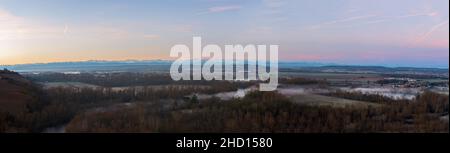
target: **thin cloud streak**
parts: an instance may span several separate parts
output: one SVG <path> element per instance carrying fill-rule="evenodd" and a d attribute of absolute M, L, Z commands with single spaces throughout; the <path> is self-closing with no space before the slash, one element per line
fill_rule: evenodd
<path fill-rule="evenodd" d="M 350 17 L 342 19 L 325 22 L 311 27 L 313 28 L 311 29 L 319 29 L 325 26 L 334 25 L 334 24 L 350 22 L 354 21 L 367 19 L 375 17 L 378 17 L 375 15 L 365 15 L 361 16 L 358 16 Z"/>
<path fill-rule="evenodd" d="M 279 8 L 284 6 L 285 4 L 286 6 L 286 2 L 282 0 L 263 0 L 263 4 L 267 7 L 272 8 Z"/>
<path fill-rule="evenodd" d="M 243 6 L 237 5 L 228 5 L 226 6 L 220 6 L 212 7 L 208 8 L 208 10 L 204 12 L 199 13 L 199 15 L 206 14 L 220 13 L 225 12 L 233 11 L 237 11 L 243 8 L 241 7 Z"/>
<path fill-rule="evenodd" d="M 357 25 L 372 24 L 377 24 L 391 21 L 403 19 L 407 18 L 418 17 L 426 16 L 431 17 L 435 17 L 439 15 L 439 13 L 435 11 L 432 12 L 422 13 L 414 13 L 402 15 L 394 16 L 388 16 L 370 15 L 358 16 L 350 17 L 342 19 L 336 20 L 331 21 L 322 23 L 311 27 L 313 28 L 311 29 L 319 29 L 325 26 L 337 24 L 341 23 L 345 23 L 355 21 L 363 20 L 367 19 L 371 19 L 373 20 L 369 20 L 361 24 L 361 23 Z M 346 26 L 349 27 L 354 27 L 352 26 Z"/>
<path fill-rule="evenodd" d="M 424 41 L 425 40 L 435 31 L 448 24 L 449 24 L 449 20 L 442 22 L 433 26 L 432 28 L 431 26 L 431 29 L 420 37 L 418 38 L 416 42 Z"/>
<path fill-rule="evenodd" d="M 63 32 L 65 36 L 69 31 L 69 28 L 67 24 L 66 24 Z"/>

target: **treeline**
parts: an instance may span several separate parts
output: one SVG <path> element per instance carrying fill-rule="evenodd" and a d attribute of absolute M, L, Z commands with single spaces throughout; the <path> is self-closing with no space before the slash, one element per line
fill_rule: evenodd
<path fill-rule="evenodd" d="M 315 84 L 326 85 L 329 83 L 325 80 L 311 79 L 310 79 L 298 77 L 293 77 L 295 78 L 280 78 L 279 81 L 281 84 L 285 84 L 302 85 L 308 85 Z"/>
<path fill-rule="evenodd" d="M 216 85 L 218 86 L 223 85 L 226 83 L 233 84 L 238 87 L 245 88 L 243 87 L 248 87 L 254 84 L 254 82 L 239 82 L 217 81 L 196 80 L 184 81 L 173 81 L 169 74 L 159 73 L 143 73 L 123 72 L 118 73 L 85 73 L 75 74 L 53 73 L 31 74 L 26 75 L 27 78 L 35 82 L 79 82 L 101 86 L 106 87 L 117 87 L 138 86 L 161 85 Z"/>
<path fill-rule="evenodd" d="M 327 96 L 328 96 L 341 98 L 353 100 L 363 101 L 381 104 L 391 104 L 404 103 L 408 103 L 412 101 L 405 99 L 398 99 L 398 100 L 387 97 L 382 95 L 374 94 L 368 94 L 360 92 L 350 92 L 341 90 L 337 90 L 337 91 L 326 93 L 321 94 Z M 433 93 L 427 92 L 427 94 L 435 94 Z"/>
<path fill-rule="evenodd" d="M 141 105 L 134 107 L 108 112 L 93 112 L 77 115 L 65 129 L 69 132 L 256 132 L 281 132 L 320 133 L 324 132 L 331 133 L 360 132 L 448 132 L 449 128 L 448 122 L 440 121 L 441 113 L 448 112 L 448 97 L 432 93 L 425 93 L 412 102 L 387 105 L 380 107 L 356 108 L 350 107 L 342 108 L 307 106 L 292 103 L 285 97 L 275 92 L 252 92 L 242 99 L 235 99 L 228 101 L 224 101 L 214 98 L 196 103 L 186 103 L 167 110 L 157 109 L 161 107 Z"/>
<path fill-rule="evenodd" d="M 391 73 L 387 74 L 382 74 L 382 76 L 387 77 L 400 78 L 404 78 L 421 79 L 425 79 L 423 80 L 430 79 L 439 79 L 448 80 L 449 78 L 448 69 L 446 73 L 445 74 L 445 70 L 441 71 L 431 72 L 426 73 L 410 74 L 395 74 Z"/>
<path fill-rule="evenodd" d="M 207 87 L 201 86 L 164 86 L 156 88 L 152 87 L 131 87 L 121 90 L 114 90 L 111 88 L 82 88 L 60 87 L 43 90 L 37 86 L 33 86 L 33 92 L 26 92 L 33 97 L 33 101 L 28 101 L 26 107 L 16 111 L 0 111 L 0 132 L 41 132 L 44 128 L 68 123 L 74 116 L 93 108 L 105 107 L 110 106 L 115 104 L 126 103 L 143 102 L 150 103 L 159 101 L 163 99 L 185 99 L 185 96 L 195 93 L 213 94 L 214 93 L 237 90 L 239 86 L 230 82 L 219 82 Z"/>
<path fill-rule="evenodd" d="M 109 87 L 134 86 L 157 85 L 170 84 L 172 81 L 170 76 L 161 74 L 145 73 L 138 73 L 124 72 L 122 73 L 85 73 L 75 74 L 53 73 L 31 74 L 26 75 L 27 78 L 35 82 L 81 82 L 100 86 Z"/>
<path fill-rule="evenodd" d="M 391 79 L 383 79 L 381 80 L 377 80 L 376 83 L 379 84 L 383 85 L 388 84 L 404 84 L 408 82 L 407 80 Z"/>
<path fill-rule="evenodd" d="M 27 98 L 23 106 L 17 109 L 11 110 L 4 110 L 0 111 L 0 133 L 9 132 L 7 133 L 24 132 L 39 132 L 46 127 L 58 124 L 62 122 L 66 122 L 70 121 L 69 116 L 73 116 L 75 114 L 69 114 L 73 111 L 67 111 L 70 107 L 51 101 L 46 92 L 42 90 L 38 86 L 33 84 L 30 84 L 24 87 L 27 90 L 23 92 L 24 96 L 30 97 L 32 98 Z M 11 103 L 7 105 L 15 105 Z M 9 97 L 12 98 L 19 98 L 17 97 Z"/>

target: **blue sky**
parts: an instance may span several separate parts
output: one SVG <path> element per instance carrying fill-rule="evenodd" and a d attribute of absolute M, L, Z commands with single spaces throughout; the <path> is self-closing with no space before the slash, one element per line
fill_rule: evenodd
<path fill-rule="evenodd" d="M 0 0 L 0 64 L 93 60 L 158 59 L 168 59 L 170 47 L 179 43 L 190 44 L 193 36 L 202 36 L 205 44 L 280 44 L 280 58 L 284 60 L 324 62 L 345 64 L 430 67 L 448 67 L 449 53 L 449 0 L 277 0 L 135 0 L 131 1 L 119 0 Z"/>

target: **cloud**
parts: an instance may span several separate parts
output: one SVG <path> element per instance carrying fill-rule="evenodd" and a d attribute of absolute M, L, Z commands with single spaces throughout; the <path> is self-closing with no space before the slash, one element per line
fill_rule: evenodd
<path fill-rule="evenodd" d="M 354 21 L 367 19 L 377 17 L 376 15 L 364 15 L 362 16 L 356 16 L 340 19 L 326 22 L 313 26 L 312 25 L 312 29 L 317 29 L 321 28 L 325 26 L 337 24 L 342 23 L 352 22 Z"/>
<path fill-rule="evenodd" d="M 226 6 L 221 6 L 211 7 L 207 9 L 209 10 L 200 14 L 204 14 L 213 13 L 218 13 L 232 11 L 236 11 L 241 9 L 242 7 L 243 6 L 235 5 L 228 5 Z"/>
<path fill-rule="evenodd" d="M 15 16 L 14 16 L 8 12 L 4 11 L 5 10 L 0 10 L 0 23 L 2 23 L 2 25 L 7 23 L 11 23 L 12 21 L 16 21 L 17 17 Z"/>
<path fill-rule="evenodd" d="M 275 15 L 282 14 L 284 11 L 284 6 L 288 3 L 284 0 L 262 0 L 263 6 L 267 8 L 262 12 L 267 15 Z"/>
<path fill-rule="evenodd" d="M 60 25 L 56 25 L 40 22 L 32 22 L 26 18 L 17 16 L 5 10 L 0 10 L 0 40 L 15 40 L 38 39 L 43 39 L 62 38 L 68 34 L 72 32 L 78 36 L 88 36 L 93 38 L 118 39 L 129 38 L 131 35 L 128 30 L 122 28 L 118 28 L 113 26 L 97 26 L 93 25 L 85 26 L 76 26 L 76 30 L 72 30 L 72 29 L 68 24 Z M 154 35 L 152 39 L 155 39 Z M 137 34 L 134 36 L 138 36 Z"/>
<path fill-rule="evenodd" d="M 287 6 L 289 1 L 287 0 L 262 0 L 262 4 L 264 8 L 264 9 L 261 10 L 261 17 L 265 18 L 268 21 L 276 23 L 288 21 L 289 19 L 289 15 L 286 10 L 288 10 Z"/>
<path fill-rule="evenodd" d="M 263 0 L 263 4 L 267 7 L 272 8 L 279 8 L 284 6 L 285 4 L 286 6 L 286 1 L 282 0 Z"/>
<path fill-rule="evenodd" d="M 67 24 L 66 24 L 64 28 L 64 32 L 63 32 L 65 36 L 69 31 L 69 28 Z"/>
<path fill-rule="evenodd" d="M 381 19 L 377 20 L 368 21 L 364 24 L 374 24 L 381 23 L 389 21 L 392 21 L 389 19 Z"/>
<path fill-rule="evenodd" d="M 373 24 L 385 22 L 396 20 L 405 19 L 403 18 L 420 17 L 422 16 L 435 17 L 439 15 L 439 13 L 435 11 L 434 12 L 420 13 L 413 13 L 402 15 L 396 16 L 384 17 L 381 19 L 370 21 L 366 22 L 366 24 Z"/>
<path fill-rule="evenodd" d="M 415 13 L 393 16 L 387 16 L 371 15 L 355 16 L 342 19 L 335 20 L 326 22 L 313 26 L 312 25 L 312 29 L 318 29 L 326 26 L 331 25 L 342 23 L 353 22 L 353 21 L 366 20 L 365 22 L 361 22 L 350 26 L 345 26 L 348 27 L 352 27 L 360 25 L 376 24 L 386 22 L 404 19 L 406 18 L 419 17 L 425 16 L 426 17 L 434 17 L 439 16 L 439 13 L 435 11 L 432 12 L 416 13 Z"/>
<path fill-rule="evenodd" d="M 337 20 L 332 21 L 324 23 L 325 24 L 327 25 L 340 23 L 345 22 L 350 22 L 352 21 L 365 19 L 369 18 L 376 17 L 376 15 L 367 15 L 363 16 L 356 16 L 343 19 Z"/>
<path fill-rule="evenodd" d="M 59 36 L 63 35 L 68 32 L 68 27 L 47 25 L 31 22 L 25 18 L 17 16 L 5 10 L 0 10 L 0 40 L 14 40 L 23 39 L 40 38 L 44 38 Z"/>
<path fill-rule="evenodd" d="M 361 9 L 357 8 L 351 8 L 347 10 L 346 9 L 345 14 L 351 14 L 361 11 Z"/>
<path fill-rule="evenodd" d="M 444 26 L 449 24 L 449 20 L 448 20 L 446 21 L 445 21 L 435 25 L 432 27 L 424 34 L 417 39 L 417 41 L 422 41 L 426 39 L 435 31 Z"/>
<path fill-rule="evenodd" d="M 16 16 L 5 10 L 1 10 L 0 8 L 0 40 L 11 39 L 12 39 L 18 36 L 16 35 L 25 32 L 26 30 L 22 28 L 24 25 L 22 18 Z"/>
<path fill-rule="evenodd" d="M 405 18 L 412 17 L 425 16 L 434 17 L 439 15 L 439 13 L 435 11 L 431 12 L 423 13 L 414 13 L 398 16 L 394 17 L 397 18 Z"/>

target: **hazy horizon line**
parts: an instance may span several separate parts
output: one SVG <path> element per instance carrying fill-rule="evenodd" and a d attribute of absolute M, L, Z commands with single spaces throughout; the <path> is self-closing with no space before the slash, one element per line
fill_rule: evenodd
<path fill-rule="evenodd" d="M 449 66 L 445 67 L 441 67 L 437 66 L 433 67 L 429 66 L 393 66 L 378 64 L 345 64 L 337 62 L 331 62 L 311 61 L 305 61 L 285 60 L 279 60 L 279 62 L 290 63 L 299 63 L 316 64 L 321 65 L 316 67 L 325 66 L 355 66 L 366 67 L 364 66 L 371 67 L 376 67 L 397 68 L 425 68 L 444 69 L 449 69 Z M 8 66 L 18 66 L 31 65 L 48 64 L 69 63 L 76 63 L 97 62 L 128 62 L 133 61 L 137 62 L 154 61 L 165 61 L 170 62 L 175 60 L 173 59 L 128 59 L 124 60 L 82 60 L 66 61 L 46 62 L 27 63 L 13 64 L 0 64 L 1 68 L 5 68 Z"/>

